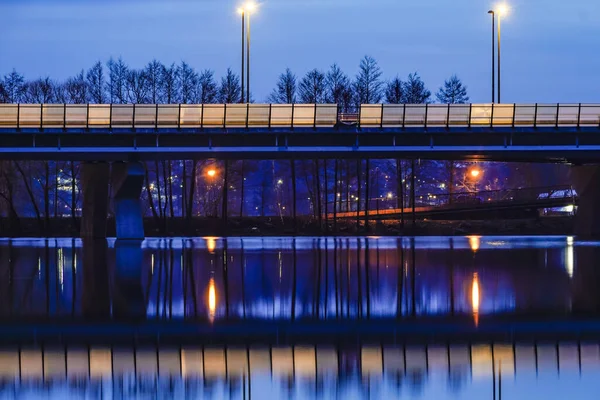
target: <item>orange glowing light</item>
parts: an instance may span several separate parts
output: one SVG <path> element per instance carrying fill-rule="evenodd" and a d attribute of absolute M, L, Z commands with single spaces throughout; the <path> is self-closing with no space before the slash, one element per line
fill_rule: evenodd
<path fill-rule="evenodd" d="M 473 280 L 472 284 L 471 297 L 472 307 L 475 325 L 478 325 L 479 316 L 480 302 L 480 288 L 478 275 L 476 271 L 473 275 Z"/>
<path fill-rule="evenodd" d="M 216 301 L 217 303 L 216 294 L 216 288 L 214 278 L 211 278 L 209 282 L 208 295 L 209 320 L 213 321 L 214 320 L 216 313 Z"/>

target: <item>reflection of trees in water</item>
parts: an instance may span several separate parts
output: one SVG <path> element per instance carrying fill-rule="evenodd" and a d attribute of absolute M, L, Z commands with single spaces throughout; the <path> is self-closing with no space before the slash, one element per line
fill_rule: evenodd
<path fill-rule="evenodd" d="M 463 388 L 469 380 L 470 374 L 470 370 L 466 367 L 461 366 L 455 367 L 450 368 L 447 379 L 448 388 L 454 393 L 459 393 Z"/>
<path fill-rule="evenodd" d="M 423 369 L 410 369 L 407 374 L 407 383 L 410 390 L 413 395 L 420 395 L 424 392 L 425 385 L 428 379 L 427 371 Z"/>

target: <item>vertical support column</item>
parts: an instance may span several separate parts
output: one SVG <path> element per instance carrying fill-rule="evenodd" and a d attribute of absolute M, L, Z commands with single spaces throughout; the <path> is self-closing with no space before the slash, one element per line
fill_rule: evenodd
<path fill-rule="evenodd" d="M 578 205 L 577 214 L 575 220 L 575 235 L 587 237 L 600 235 L 600 165 L 587 165 L 585 166 L 573 166 L 571 169 L 571 176 L 573 185 L 578 195 Z"/>
<path fill-rule="evenodd" d="M 81 185 L 83 194 L 82 205 L 82 216 L 80 234 L 82 238 L 89 239 L 105 239 L 107 234 L 106 229 L 107 223 L 108 201 L 109 164 L 105 162 L 84 162 L 81 167 Z"/>
<path fill-rule="evenodd" d="M 144 168 L 140 162 L 120 162 L 113 164 L 111 180 L 112 186 L 115 215 L 116 235 L 117 239 L 138 240 L 144 240 L 144 231 L 142 213 L 140 198 L 144 177 Z"/>

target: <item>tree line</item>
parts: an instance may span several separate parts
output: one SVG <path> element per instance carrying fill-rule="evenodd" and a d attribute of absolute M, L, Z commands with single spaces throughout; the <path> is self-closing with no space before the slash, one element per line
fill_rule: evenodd
<path fill-rule="evenodd" d="M 138 69 L 128 66 L 121 58 L 116 59 L 111 58 L 107 63 L 96 62 L 92 67 L 62 81 L 45 77 L 29 80 L 15 70 L 8 73 L 0 80 L 0 103 L 56 103 L 79 104 L 87 103 L 140 104 L 160 104 L 239 103 L 242 98 L 240 77 L 230 67 L 219 80 L 211 69 L 206 69 L 198 71 L 185 62 L 167 65 L 155 60 L 150 61 L 144 68 Z M 360 62 L 358 74 L 352 78 L 335 63 L 326 71 L 312 69 L 299 78 L 288 68 L 277 79 L 275 86 L 266 101 L 273 103 L 330 103 L 339 104 L 342 111 L 346 112 L 354 110 L 361 104 L 387 103 L 394 104 L 413 104 L 430 103 L 435 99 L 417 72 L 409 74 L 405 81 L 397 76 L 389 80 L 383 80 L 383 72 L 374 58 L 366 55 Z M 435 100 L 441 103 L 466 103 L 469 99 L 466 87 L 457 76 L 453 75 L 436 91 Z"/>

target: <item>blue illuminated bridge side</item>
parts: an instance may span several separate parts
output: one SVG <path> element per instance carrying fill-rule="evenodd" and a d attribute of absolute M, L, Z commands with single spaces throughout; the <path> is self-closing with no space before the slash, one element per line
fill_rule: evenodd
<path fill-rule="evenodd" d="M 247 159 L 342 158 L 411 158 L 589 163 L 600 161 L 600 104 L 436 104 L 420 105 L 407 104 L 361 105 L 356 113 L 340 113 L 336 104 L 148 104 L 138 105 L 92 104 L 0 104 L 0 159 L 122 160 L 177 159 L 205 157 Z"/>

